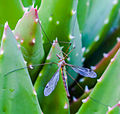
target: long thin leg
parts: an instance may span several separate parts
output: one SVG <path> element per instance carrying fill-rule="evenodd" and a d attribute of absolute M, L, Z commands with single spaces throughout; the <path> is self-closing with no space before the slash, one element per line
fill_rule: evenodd
<path fill-rule="evenodd" d="M 67 53 L 71 45 L 71 43 L 69 43 L 69 45 L 65 53 Z"/>
<path fill-rule="evenodd" d="M 84 89 L 82 87 L 71 75 L 64 69 L 67 74 L 72 78 L 81 89 L 84 93 Z"/>
<path fill-rule="evenodd" d="M 16 71 L 17 71 L 28 68 L 33 67 L 35 67 L 47 64 L 57 64 L 53 62 L 49 63 L 46 63 L 33 65 L 20 68 L 18 68 L 14 70 L 12 70 L 3 75 L 6 76 Z"/>
<path fill-rule="evenodd" d="M 105 106 L 108 107 L 110 105 L 107 105 L 91 97 L 89 95 L 87 92 L 85 92 L 86 95 L 90 97 L 89 98 L 95 102 L 100 103 L 100 104 Z M 65 71 L 76 83 L 82 90 L 84 92 L 84 90 L 76 80 L 64 69 Z"/>
<path fill-rule="evenodd" d="M 65 60 L 68 56 L 75 48 L 74 46 L 68 54 L 67 53 L 64 59 Z"/>
<path fill-rule="evenodd" d="M 67 53 L 72 43 L 70 42 L 59 41 L 59 43 L 64 43 L 69 44 L 69 45 L 65 53 L 66 54 L 63 53 L 65 57 L 65 58 L 69 57 L 67 55 Z"/>

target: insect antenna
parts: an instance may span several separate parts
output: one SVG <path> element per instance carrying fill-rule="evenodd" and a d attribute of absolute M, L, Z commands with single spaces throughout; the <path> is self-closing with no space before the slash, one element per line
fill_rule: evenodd
<path fill-rule="evenodd" d="M 38 20 L 39 23 L 42 29 L 42 30 L 50 44 L 54 44 L 49 40 L 49 38 L 46 33 L 42 26 L 41 22 Z"/>

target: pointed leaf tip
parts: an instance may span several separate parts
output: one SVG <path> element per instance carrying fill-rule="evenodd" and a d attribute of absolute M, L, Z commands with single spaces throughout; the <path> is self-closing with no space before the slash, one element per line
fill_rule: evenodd
<path fill-rule="evenodd" d="M 9 28 L 8 22 L 6 22 L 4 27 L 6 31 L 7 28 Z"/>

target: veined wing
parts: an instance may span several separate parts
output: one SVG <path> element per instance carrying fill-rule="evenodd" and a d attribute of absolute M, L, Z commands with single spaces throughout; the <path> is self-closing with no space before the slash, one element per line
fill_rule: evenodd
<path fill-rule="evenodd" d="M 55 88 L 57 84 L 57 83 L 59 80 L 59 75 L 60 67 L 55 73 L 51 79 L 50 80 L 45 87 L 44 92 L 44 96 L 46 96 L 50 95 Z"/>
<path fill-rule="evenodd" d="M 97 74 L 92 70 L 87 68 L 76 66 L 71 66 L 72 69 L 77 73 L 85 77 L 96 78 L 97 76 Z"/>

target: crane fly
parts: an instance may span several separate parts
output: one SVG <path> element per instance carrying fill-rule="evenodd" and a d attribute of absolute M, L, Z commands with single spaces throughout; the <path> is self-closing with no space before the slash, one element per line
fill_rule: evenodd
<path fill-rule="evenodd" d="M 54 74 L 50 80 L 46 85 L 44 91 L 44 96 L 49 96 L 54 90 L 59 80 L 60 70 L 61 72 L 63 81 L 66 92 L 68 97 L 70 96 L 67 86 L 66 80 L 65 79 L 64 72 L 63 69 L 64 71 L 64 66 L 68 66 L 72 68 L 72 70 L 73 70 L 77 73 L 85 77 L 96 78 L 97 76 L 97 74 L 93 71 L 90 69 L 78 66 L 73 66 L 75 65 L 68 64 L 65 62 L 65 58 L 64 57 L 62 58 L 57 54 L 55 55 L 59 58 L 58 69 Z"/>

